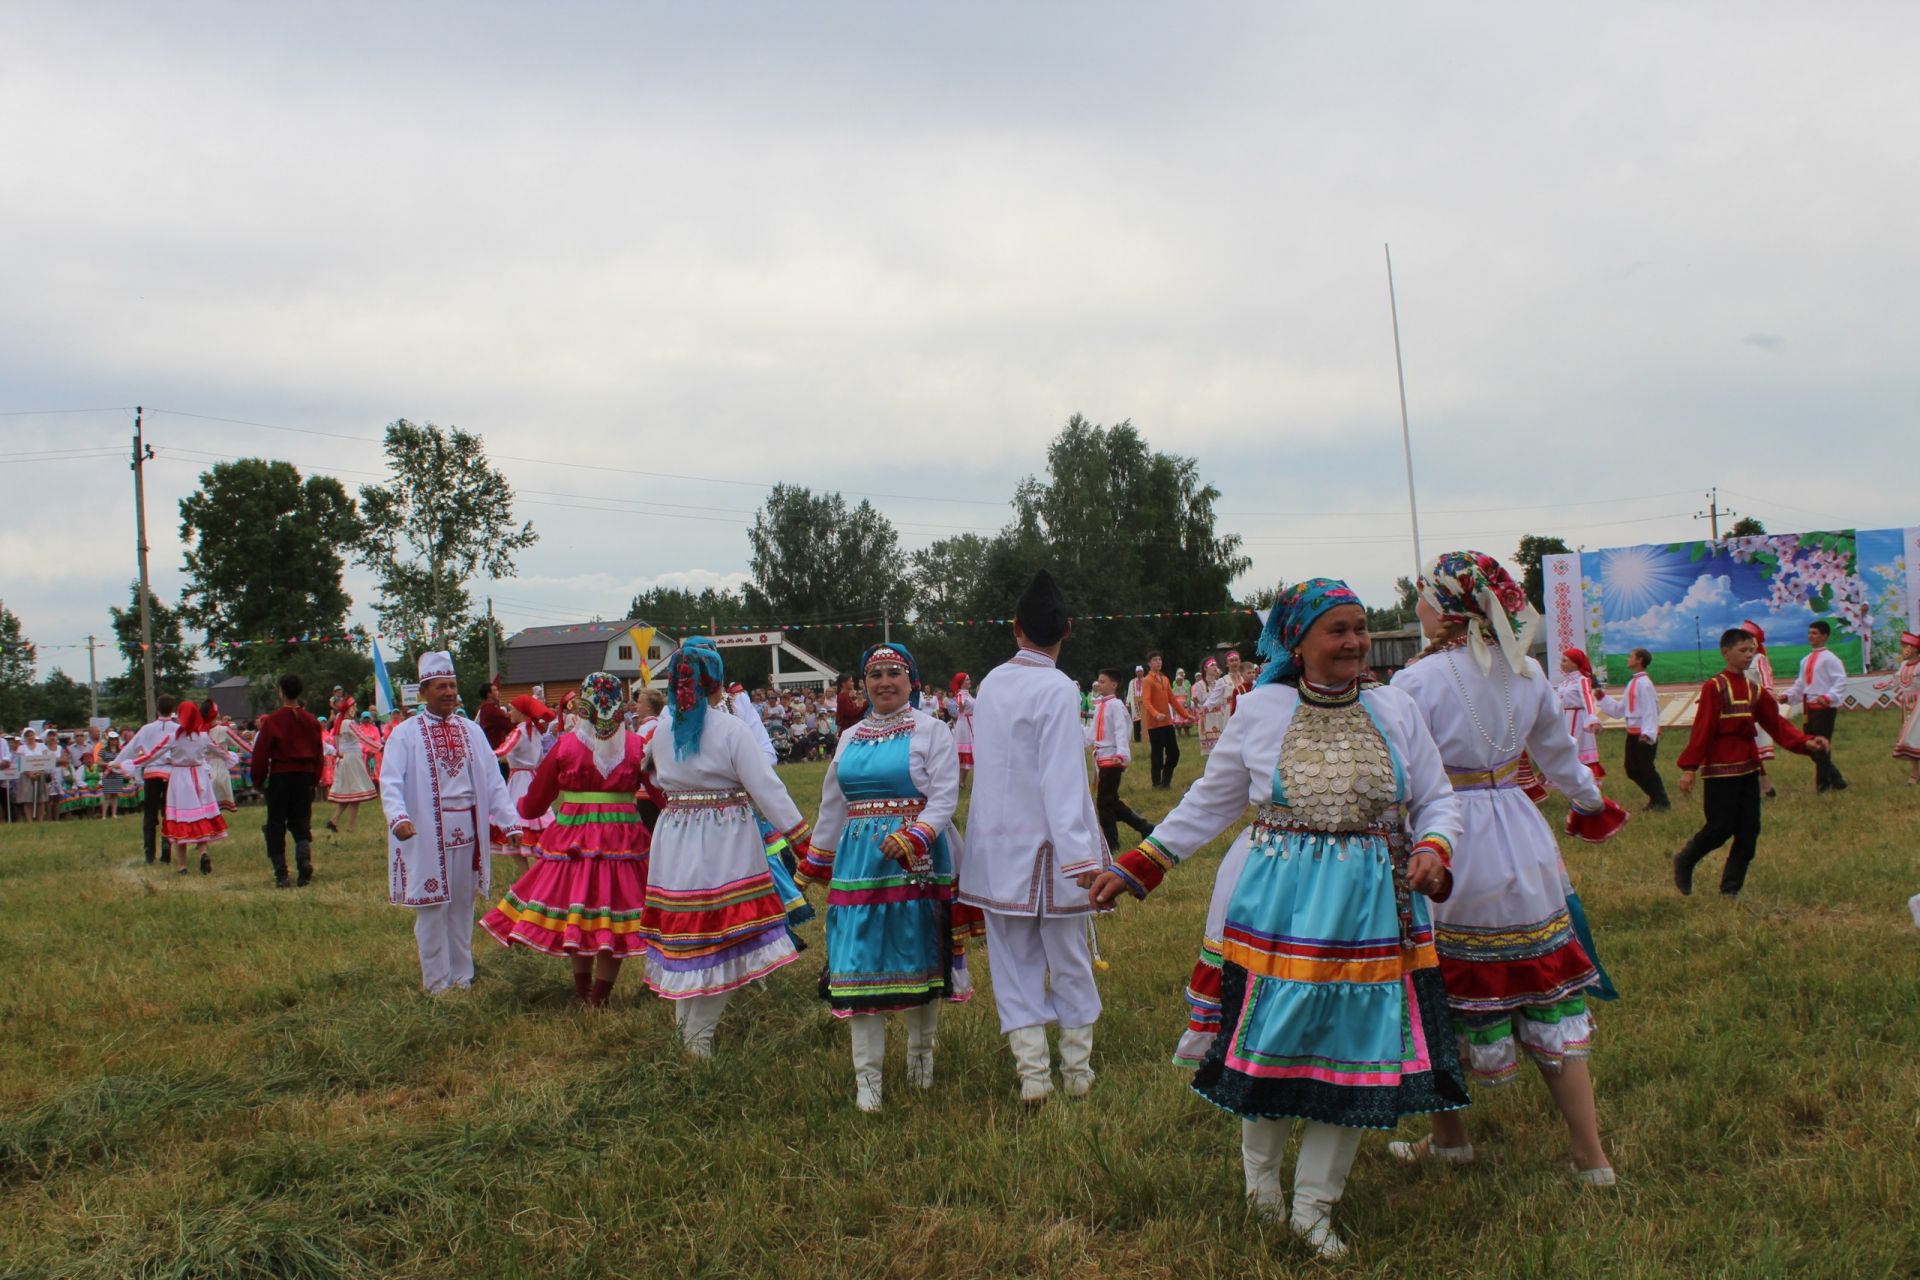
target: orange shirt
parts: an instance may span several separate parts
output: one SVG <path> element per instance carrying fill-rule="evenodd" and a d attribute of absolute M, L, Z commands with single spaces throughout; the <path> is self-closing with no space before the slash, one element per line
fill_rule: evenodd
<path fill-rule="evenodd" d="M 1150 672 L 1142 678 L 1142 724 L 1148 730 L 1172 725 L 1171 706 L 1172 699 L 1170 682 L 1164 674 Z"/>

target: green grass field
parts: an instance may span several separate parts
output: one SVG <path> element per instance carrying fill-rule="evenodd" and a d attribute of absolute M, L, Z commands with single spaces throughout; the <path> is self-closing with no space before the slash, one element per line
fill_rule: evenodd
<path fill-rule="evenodd" d="M 1336 1218 L 1356 1256 L 1322 1265 L 1242 1207 L 1236 1121 L 1193 1096 L 1167 1058 L 1185 1018 L 1181 996 L 1221 844 L 1177 871 L 1151 902 L 1125 905 L 1100 931 L 1108 960 L 1093 1097 L 1023 1113 L 988 995 L 944 1018 L 937 1087 L 924 1096 L 906 1089 L 896 1027 L 883 1116 L 854 1111 L 846 1035 L 814 996 L 817 948 L 730 1007 L 713 1064 L 684 1061 L 667 1010 L 629 973 L 603 1015 L 570 1010 L 564 963 L 479 942 L 476 989 L 438 1002 L 419 994 L 408 912 L 387 906 L 377 811 L 354 838 L 322 843 L 312 889 L 272 890 L 252 809 L 243 810 L 210 878 L 143 865 L 135 819 L 0 829 L 6 1044 L 0 1071 L 0 1277 L 342 1276 L 1221 1277 L 1298 1275 L 1604 1277 L 1912 1276 L 1920 1272 L 1920 940 L 1903 903 L 1920 885 L 1913 839 L 1920 798 L 1889 755 L 1894 715 L 1843 716 L 1839 759 L 1854 788 L 1816 799 L 1807 762 L 1786 758 L 1746 897 L 1730 904 L 1713 895 L 1718 859 L 1702 865 L 1703 895 L 1677 897 L 1664 860 L 1698 821 L 1694 807 L 1637 819 L 1608 846 L 1564 845 L 1623 1000 L 1602 1008 L 1594 1064 L 1604 1132 L 1622 1180 L 1615 1192 L 1580 1192 L 1566 1181 L 1562 1131 L 1537 1080 L 1481 1096 L 1469 1114 L 1481 1159 L 1463 1171 L 1402 1167 L 1369 1135 Z M 783 770 L 803 808 L 817 804 L 820 767 Z M 1140 767 L 1131 801 L 1152 817 L 1168 806 Z M 1640 799 L 1615 771 L 1607 789 L 1636 809 Z M 1610 766 L 1622 749 L 1616 732 L 1601 740 Z M 975 951 L 976 972 L 990 985 L 991 956 Z M 1201 765 L 1189 741 L 1181 782 Z"/>
<path fill-rule="evenodd" d="M 1718 646 L 1718 634 L 1705 636 L 1701 650 L 1654 651 L 1648 674 L 1657 685 L 1699 684 L 1722 669 Z M 1812 649 L 1802 641 L 1797 644 L 1769 644 L 1768 652 L 1776 680 L 1782 692 L 1794 679 L 1801 663 Z M 1860 673 L 1862 645 L 1856 636 L 1840 636 L 1829 646 L 1850 673 Z M 1608 686 L 1616 691 L 1623 688 L 1630 675 L 1626 652 L 1609 653 L 1606 660 Z"/>

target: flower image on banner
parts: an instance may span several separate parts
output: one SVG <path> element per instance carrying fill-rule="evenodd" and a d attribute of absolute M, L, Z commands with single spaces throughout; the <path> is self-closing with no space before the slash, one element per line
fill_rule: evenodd
<path fill-rule="evenodd" d="M 1599 613 L 1596 662 L 1604 651 L 1610 684 L 1625 681 L 1627 653 L 1642 646 L 1654 654 L 1651 675 L 1660 684 L 1702 680 L 1719 669 L 1719 635 L 1751 618 L 1765 629 L 1775 670 L 1790 670 L 1808 652 L 1807 629 L 1818 618 L 1833 626 L 1830 647 L 1852 673 L 1861 673 L 1872 650 L 1875 626 L 1873 590 L 1862 573 L 1862 545 L 1876 561 L 1900 549 L 1903 531 L 1838 530 L 1626 547 L 1583 553 L 1581 563 L 1590 601 Z"/>

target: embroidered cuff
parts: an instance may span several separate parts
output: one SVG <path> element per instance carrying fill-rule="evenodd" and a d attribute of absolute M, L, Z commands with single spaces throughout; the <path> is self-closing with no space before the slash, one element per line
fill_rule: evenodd
<path fill-rule="evenodd" d="M 1604 799 L 1601 809 L 1590 813 L 1574 810 L 1569 811 L 1565 827 L 1566 833 L 1589 843 L 1600 843 L 1610 838 L 1620 830 L 1628 820 L 1630 814 L 1613 799 Z"/>
<path fill-rule="evenodd" d="M 1158 886 L 1177 861 L 1150 836 L 1145 838 L 1134 848 L 1116 860 L 1113 868 L 1126 881 L 1136 897 L 1143 898 Z"/>
<path fill-rule="evenodd" d="M 824 850 L 810 844 L 806 856 L 796 862 L 795 877 L 803 883 L 831 883 L 835 851 L 830 849 Z"/>
<path fill-rule="evenodd" d="M 1409 857 L 1423 851 L 1435 853 L 1445 867 L 1451 868 L 1453 848 L 1449 840 L 1437 833 L 1427 833 L 1411 848 Z"/>
<path fill-rule="evenodd" d="M 803 819 L 801 822 L 768 842 L 769 851 L 775 853 L 782 848 L 790 851 L 797 861 L 804 861 L 811 853 L 811 825 Z"/>

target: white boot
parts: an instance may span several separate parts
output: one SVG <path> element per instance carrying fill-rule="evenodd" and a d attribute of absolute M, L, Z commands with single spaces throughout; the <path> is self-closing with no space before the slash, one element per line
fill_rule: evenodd
<path fill-rule="evenodd" d="M 1363 1131 L 1359 1129 L 1308 1121 L 1304 1127 L 1295 1166 L 1294 1193 L 1290 1224 L 1292 1231 L 1324 1260 L 1345 1257 L 1349 1249 L 1331 1227 L 1331 1209 L 1340 1198 Z"/>
<path fill-rule="evenodd" d="M 929 1089 L 933 1082 L 935 1053 L 939 1008 L 938 1003 L 930 1002 L 906 1011 L 905 1018 L 907 1029 L 907 1073 L 909 1084 L 916 1089 Z"/>
<path fill-rule="evenodd" d="M 1242 1151 L 1247 1197 L 1254 1208 L 1264 1216 L 1278 1217 L 1285 1210 L 1285 1190 L 1280 1177 L 1279 1166 L 1290 1128 L 1290 1122 L 1281 1120 L 1242 1118 Z"/>
<path fill-rule="evenodd" d="M 1031 1107 L 1045 1102 L 1052 1090 L 1049 1051 L 1045 1025 L 1018 1028 L 1008 1033 L 1007 1038 L 1010 1049 L 1015 1059 L 1020 1081 L 1020 1100 Z"/>
<path fill-rule="evenodd" d="M 729 992 L 716 995 L 691 997 L 678 1002 L 686 1011 L 680 1025 L 685 1050 L 692 1058 L 709 1060 L 713 1055 L 713 1041 L 718 1022 L 729 998 Z"/>
<path fill-rule="evenodd" d="M 881 1111 L 883 1083 L 882 1069 L 885 1053 L 885 1024 L 883 1014 L 856 1014 L 849 1019 L 856 1092 L 856 1107 L 863 1112 Z"/>
<path fill-rule="evenodd" d="M 1093 1035 L 1093 1024 L 1075 1027 L 1062 1027 L 1059 1036 L 1059 1050 L 1062 1082 L 1065 1093 L 1070 1097 L 1085 1097 L 1090 1090 L 1096 1076 L 1090 1065 Z"/>

